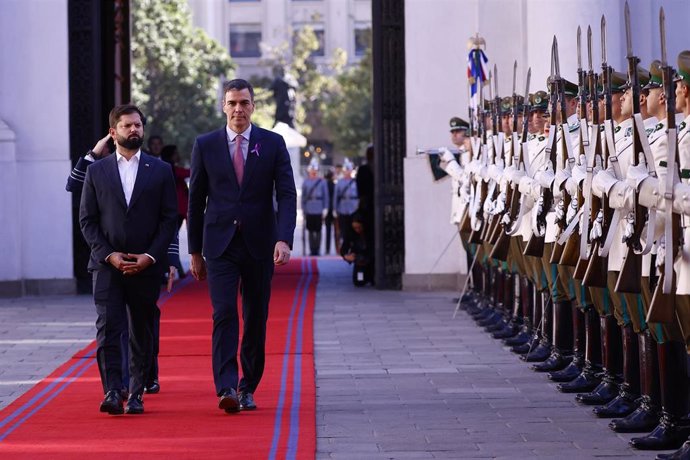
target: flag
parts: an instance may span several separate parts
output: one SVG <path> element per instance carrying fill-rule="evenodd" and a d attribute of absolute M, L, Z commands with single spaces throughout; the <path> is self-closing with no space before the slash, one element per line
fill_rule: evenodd
<path fill-rule="evenodd" d="M 470 85 L 470 107 L 474 109 L 476 114 L 476 109 L 479 104 L 479 88 L 487 79 L 488 71 L 487 69 L 488 59 L 483 51 L 479 48 L 472 48 L 468 55 L 468 61 L 467 74 Z"/>

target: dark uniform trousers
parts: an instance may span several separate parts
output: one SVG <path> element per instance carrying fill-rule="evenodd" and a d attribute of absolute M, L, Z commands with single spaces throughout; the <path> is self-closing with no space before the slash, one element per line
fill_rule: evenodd
<path fill-rule="evenodd" d="M 160 276 L 143 274 L 125 276 L 113 267 L 105 266 L 92 272 L 94 297 L 98 317 L 96 325 L 97 329 L 97 362 L 106 391 L 122 389 L 123 376 L 122 365 L 123 360 L 121 342 L 122 331 L 128 329 L 128 316 L 130 317 L 128 346 L 130 357 L 129 372 L 130 376 L 129 391 L 133 394 L 143 393 L 148 371 L 150 367 L 153 353 L 153 327 L 156 305 L 160 292 Z"/>

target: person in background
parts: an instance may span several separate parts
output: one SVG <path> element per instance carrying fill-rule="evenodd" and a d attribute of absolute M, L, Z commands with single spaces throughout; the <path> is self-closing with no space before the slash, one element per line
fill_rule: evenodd
<path fill-rule="evenodd" d="M 162 137 L 158 135 L 153 135 L 148 138 L 147 144 L 148 152 L 151 156 L 160 157 L 164 144 Z"/>
<path fill-rule="evenodd" d="M 353 164 L 349 159 L 345 159 L 342 168 L 342 177 L 337 182 L 335 186 L 333 201 L 334 209 L 334 214 L 337 220 L 337 228 L 340 230 L 336 236 L 336 247 L 339 253 L 342 244 L 342 240 L 352 231 L 352 217 L 356 211 L 359 205 L 358 193 L 355 179 L 352 178 Z"/>
<path fill-rule="evenodd" d="M 328 207 L 326 215 L 324 219 L 325 231 L 325 255 L 330 254 L 331 238 L 332 233 L 337 234 L 337 222 L 334 229 L 334 205 L 333 200 L 335 185 L 334 173 L 332 169 L 329 169 L 324 176 L 328 190 Z M 335 229 L 335 233 L 331 231 Z M 336 248 L 338 246 L 336 242 Z"/>
<path fill-rule="evenodd" d="M 374 284 L 373 277 L 373 254 L 371 246 L 369 245 L 363 220 L 359 214 L 352 215 L 351 226 L 351 231 L 347 232 L 340 249 L 340 253 L 344 260 L 351 264 L 353 268 L 352 280 L 354 285 L 358 287 L 364 286 L 368 283 Z"/>
<path fill-rule="evenodd" d="M 165 145 L 161 152 L 161 159 L 172 166 L 175 179 L 178 208 L 178 226 L 177 224 L 178 233 L 187 215 L 189 199 L 189 191 L 186 179 L 190 177 L 190 169 L 179 166 L 179 152 L 176 145 Z M 181 263 L 176 266 L 180 278 L 184 278 L 186 275 Z"/>
<path fill-rule="evenodd" d="M 323 221 L 328 212 L 329 204 L 329 194 L 327 185 L 325 180 L 319 176 L 319 165 L 317 160 L 313 159 L 308 166 L 308 177 L 303 181 L 302 188 L 301 204 L 309 237 L 309 243 L 310 255 L 315 256 L 319 255 L 321 240 L 321 236 Z"/>

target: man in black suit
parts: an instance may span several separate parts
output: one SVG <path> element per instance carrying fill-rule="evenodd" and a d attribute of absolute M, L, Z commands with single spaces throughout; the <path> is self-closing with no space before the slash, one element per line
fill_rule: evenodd
<path fill-rule="evenodd" d="M 92 251 L 88 267 L 93 276 L 94 299 L 97 311 L 97 359 L 106 393 L 99 410 L 113 415 L 125 412 L 120 389 L 122 382 L 121 348 L 119 342 L 122 330 L 129 327 L 129 363 L 130 382 L 126 413 L 136 414 L 143 413 L 143 395 L 146 375 L 152 360 L 152 334 L 156 305 L 160 292 L 160 278 L 168 268 L 167 251 L 176 231 L 177 207 L 174 179 L 170 165 L 140 151 L 144 134 L 142 113 L 135 105 L 122 105 L 114 107 L 109 116 L 109 132 L 116 145 L 116 153 L 90 165 L 86 171 L 80 206 L 80 224 L 82 232 Z"/>
<path fill-rule="evenodd" d="M 215 390 L 220 399 L 219 407 L 229 413 L 256 408 L 253 396 L 263 374 L 265 355 L 266 323 L 274 265 L 282 265 L 289 261 L 296 218 L 296 192 L 289 154 L 282 136 L 250 124 L 254 106 L 253 87 L 245 80 L 237 79 L 224 83 L 223 109 L 228 125 L 197 138 L 192 151 L 192 157 L 188 222 L 189 250 L 191 254 L 191 272 L 197 280 L 206 278 L 208 269 L 208 281 L 213 310 L 212 356 Z M 243 376 L 239 381 L 237 357 L 239 327 L 237 295 L 241 283 L 242 311 L 244 326 L 240 355 Z M 273 192 L 278 208 L 274 211 Z"/>

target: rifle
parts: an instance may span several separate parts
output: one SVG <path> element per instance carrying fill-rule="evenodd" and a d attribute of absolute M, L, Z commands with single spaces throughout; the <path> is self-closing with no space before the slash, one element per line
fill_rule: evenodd
<path fill-rule="evenodd" d="M 541 212 L 535 212 L 535 223 L 532 235 L 528 241 L 523 252 L 524 255 L 538 257 L 542 257 L 544 249 L 546 226 L 546 217 L 552 205 L 553 199 L 552 190 L 548 187 L 542 187 L 541 196 Z M 556 154 L 556 143 L 557 101 L 558 93 L 555 68 L 556 37 L 554 36 L 551 53 L 551 74 L 549 79 L 550 95 L 550 129 L 545 152 L 548 157 L 548 161 L 555 172 Z"/>
<path fill-rule="evenodd" d="M 500 221 L 503 231 L 501 231 L 499 236 L 490 255 L 492 258 L 503 261 L 507 261 L 511 235 L 517 230 L 518 224 L 514 224 L 514 230 L 511 234 L 511 229 L 514 220 L 519 219 L 520 205 L 522 200 L 518 188 L 518 184 L 513 183 L 507 186 L 506 195 L 506 201 L 509 205 Z M 516 91 L 517 60 L 514 64 L 513 93 L 513 106 L 512 110 L 513 114 L 512 153 L 512 165 L 517 169 L 521 167 L 523 160 L 523 153 L 522 149 L 527 141 L 528 127 L 528 112 L 524 109 L 529 106 L 529 87 L 531 75 L 531 67 L 528 71 L 526 81 L 525 96 L 524 100 L 521 145 L 518 147 L 518 133 L 519 97 Z"/>
<path fill-rule="evenodd" d="M 567 121 L 567 107 L 565 97 L 565 83 L 563 79 L 560 75 L 560 71 L 557 41 L 554 36 L 555 76 L 558 101 L 560 102 L 561 120 L 561 136 L 560 140 L 561 148 L 561 160 L 560 164 L 554 163 L 554 173 L 560 169 L 566 169 L 569 161 L 569 133 Z M 556 225 L 559 227 L 558 236 L 564 231 L 567 225 L 566 219 L 571 199 L 564 186 L 561 184 L 561 200 L 557 206 L 562 208 L 563 212 L 561 217 L 556 219 Z M 550 264 L 559 264 L 563 254 L 564 244 L 557 239 L 554 245 L 550 260 Z"/>
<path fill-rule="evenodd" d="M 580 233 L 580 214 L 584 215 L 584 220 L 588 219 L 588 213 L 589 201 L 585 202 L 582 189 L 579 186 L 575 197 L 571 197 L 571 200 L 576 200 L 578 212 L 568 224 L 567 229 L 563 232 L 562 236 L 567 238 L 563 249 L 563 253 L 559 263 L 566 266 L 576 267 L 580 259 L 582 237 Z M 579 162 L 585 157 L 585 165 L 588 157 L 589 141 L 589 137 L 587 127 L 587 96 L 586 71 L 582 69 L 581 42 L 581 29 L 579 25 L 577 30 L 578 92 L 580 127 L 578 134 L 579 138 L 579 146 L 577 158 Z M 581 268 L 578 276 L 574 276 L 575 279 L 583 279 L 585 268 L 584 264 L 580 264 Z M 585 233 L 584 244 L 586 245 L 587 237 Z"/>
<path fill-rule="evenodd" d="M 469 243 L 478 244 L 482 244 L 482 228 L 484 224 L 483 214 L 481 205 L 486 197 L 487 191 L 487 186 L 481 177 L 473 178 L 475 183 L 470 204 L 468 206 L 468 217 L 470 232 Z M 478 125 L 478 134 L 481 139 L 480 147 L 477 152 L 473 152 L 475 160 L 485 162 L 487 137 L 484 115 L 483 82 L 479 85 L 479 98 L 478 111 L 482 115 L 477 117 Z M 461 228 L 465 227 L 465 222 L 462 222 Z M 489 72 L 489 79 L 492 77 Z"/>
<path fill-rule="evenodd" d="M 592 103 L 592 121 L 590 131 L 590 156 L 587 160 L 587 175 L 585 180 L 584 191 L 587 206 L 584 217 L 581 237 L 580 258 L 576 267 L 575 277 L 582 280 L 583 285 L 602 288 L 606 287 L 606 274 L 608 266 L 608 260 L 600 255 L 598 250 L 600 242 L 597 233 L 594 237 L 590 231 L 590 224 L 596 227 L 599 216 L 603 221 L 604 200 L 597 197 L 592 193 L 593 172 L 597 158 L 603 158 L 603 147 L 601 137 L 601 127 L 599 120 L 599 115 L 597 80 L 597 76 L 593 69 L 592 60 L 592 34 L 591 27 L 588 27 L 588 57 L 589 69 L 587 75 L 590 99 Z M 602 48 L 605 48 L 605 32 L 602 32 Z M 606 70 L 604 72 L 608 74 L 605 54 L 602 54 Z M 602 16 L 603 25 L 605 28 L 605 20 Z"/>
<path fill-rule="evenodd" d="M 489 161 L 495 165 L 498 165 L 499 154 L 502 159 L 504 148 L 504 139 L 503 135 L 500 111 L 501 105 L 501 99 L 498 93 L 498 79 L 497 66 L 494 65 L 493 83 L 495 92 L 492 105 L 492 121 L 493 129 L 492 133 L 493 155 Z M 496 205 L 499 193 L 499 185 L 496 180 L 490 179 L 489 186 L 489 191 L 484 204 L 491 203 L 484 209 L 487 213 L 488 224 L 485 229 L 484 240 L 494 245 L 498 237 L 497 230 L 499 219 L 497 219 L 493 209 Z"/>
<path fill-rule="evenodd" d="M 624 237 L 627 247 L 625 259 L 615 287 L 616 292 L 637 294 L 641 292 L 640 282 L 642 270 L 641 237 L 646 220 L 646 209 L 639 204 L 638 194 L 636 190 L 633 197 L 633 209 L 627 216 L 628 222 L 633 231 Z M 632 53 L 632 31 L 630 21 L 630 9 L 626 0 L 625 9 L 625 18 L 628 70 L 628 76 L 631 83 L 631 93 L 633 105 L 633 117 L 640 112 L 640 89 L 637 69 L 640 59 Z M 642 142 L 640 137 L 647 134 L 640 131 L 637 123 L 633 123 L 633 151 L 632 164 L 636 166 L 640 163 L 640 157 L 642 150 Z"/>
<path fill-rule="evenodd" d="M 665 33 L 665 16 L 663 6 L 660 10 L 661 61 L 663 81 L 663 85 L 666 97 L 667 129 L 668 148 L 667 157 L 667 174 L 664 193 L 665 205 L 665 227 L 664 238 L 666 247 L 662 274 L 655 288 L 646 320 L 650 322 L 672 322 L 675 318 L 675 304 L 676 278 L 673 268 L 673 263 L 681 247 L 682 233 L 680 214 L 673 213 L 673 186 L 679 181 L 680 173 L 679 160 L 677 154 L 677 131 L 675 119 L 675 94 L 674 69 L 667 61 Z"/>

